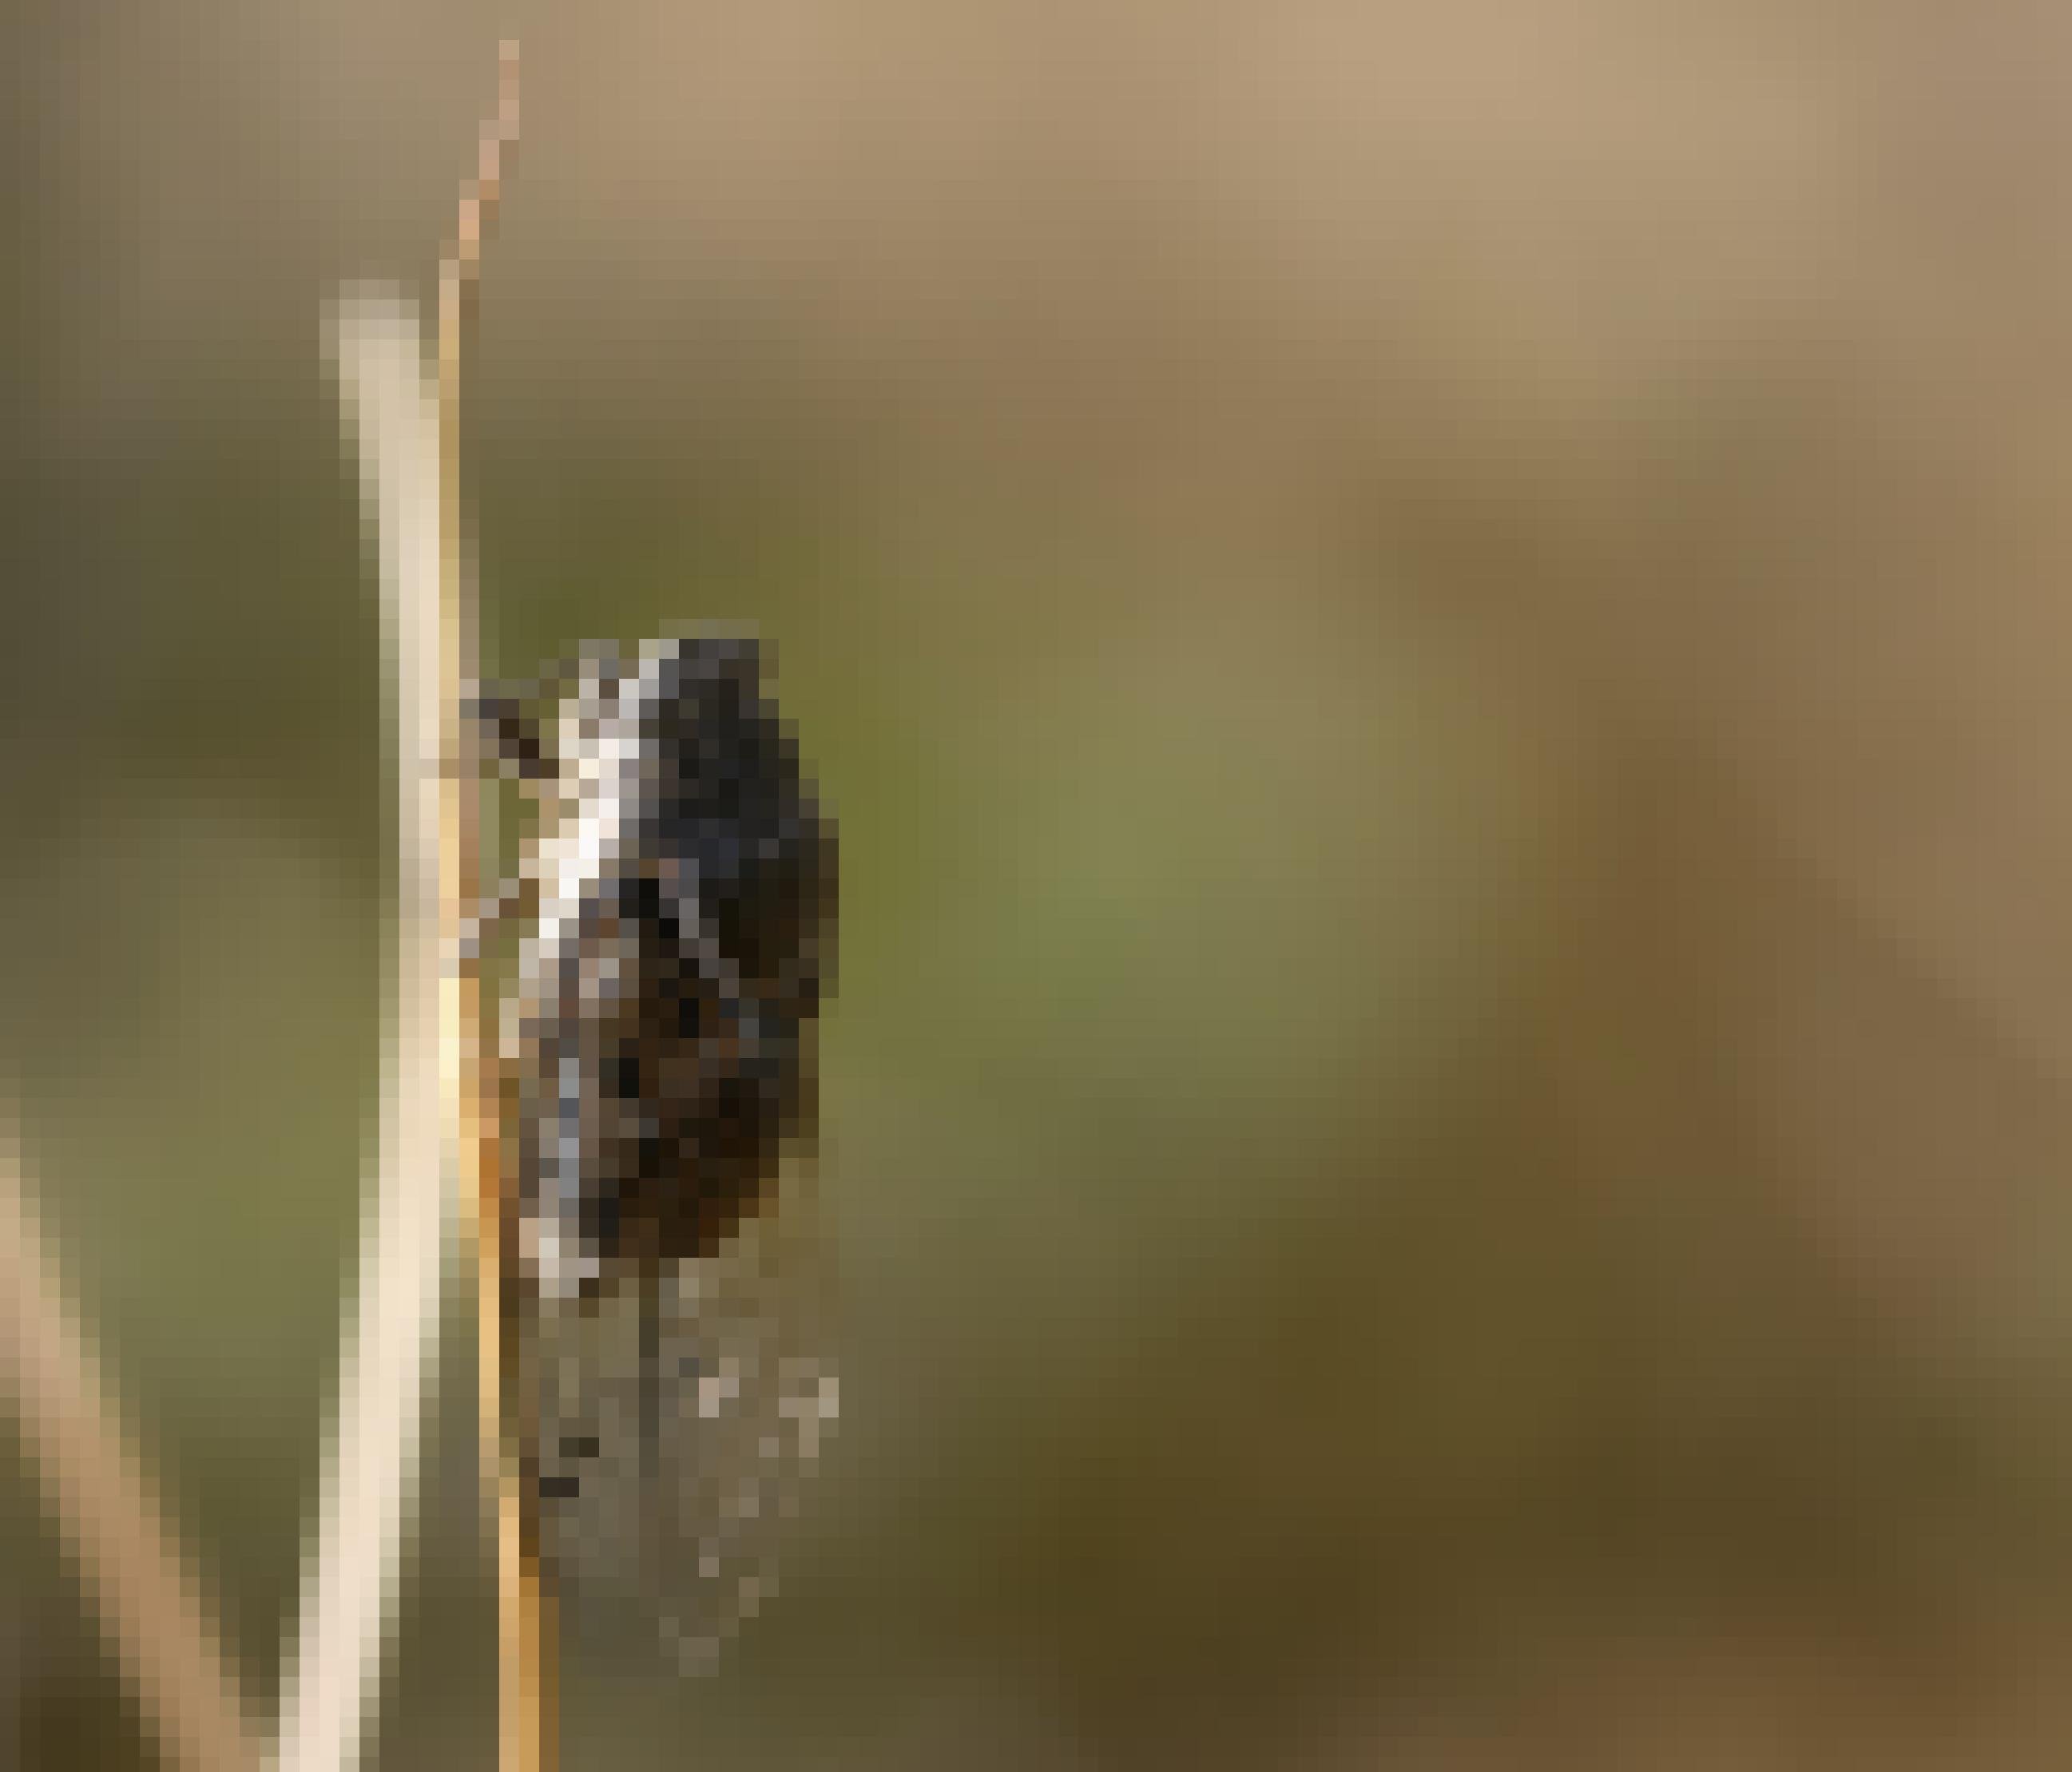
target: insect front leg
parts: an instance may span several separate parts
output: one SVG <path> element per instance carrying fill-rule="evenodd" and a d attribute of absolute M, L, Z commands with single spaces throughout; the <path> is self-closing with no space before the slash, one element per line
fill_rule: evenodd
<path fill-rule="evenodd" d="M 537 785 L 553 781 L 558 766 L 545 738 L 546 722 L 541 712 L 547 690 L 539 683 L 482 684 L 463 700 L 462 711 L 474 766 L 478 771 L 490 770 L 523 784 Z"/>
<path fill-rule="evenodd" d="M 538 680 L 479 684 L 462 702 L 467 753 L 464 766 L 479 774 L 491 772 L 520 785 L 543 807 L 549 803 L 559 776 L 559 761 L 549 739 L 550 714 L 565 670 L 558 669 Z M 465 917 L 459 946 L 465 958 L 479 960 L 485 947 L 504 931 L 532 916 L 539 899 L 533 843 L 528 841 L 524 859 L 516 872 L 482 896 Z"/>
<path fill-rule="evenodd" d="M 551 785 L 568 760 L 559 754 L 552 732 L 565 697 L 588 691 L 593 700 L 615 684 L 624 667 L 615 649 L 606 642 L 591 642 L 557 661 L 535 678 L 481 684 L 467 699 L 463 708 L 478 757 L 505 777 L 537 788 Z"/>

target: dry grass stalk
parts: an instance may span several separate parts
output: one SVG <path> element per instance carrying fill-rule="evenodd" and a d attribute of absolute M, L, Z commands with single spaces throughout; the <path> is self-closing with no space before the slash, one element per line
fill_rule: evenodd
<path fill-rule="evenodd" d="M 261 1756 L 214 1623 L 201 1603 L 194 1576 L 177 1548 L 142 1466 L 121 1431 L 87 1339 L 60 1285 L 36 1215 L 11 1127 L 0 1114 L 0 1392 L 11 1393 L 48 1506 L 77 1560 L 85 1587 L 117 1650 L 130 1682 L 172 1763 L 186 1772 L 257 1772 Z"/>
<path fill-rule="evenodd" d="M 379 539 L 384 642 L 391 665 L 399 785 L 400 890 L 395 978 L 380 1119 L 377 1186 L 363 1242 L 356 1315 L 343 1360 L 336 1426 L 327 1459 L 322 1512 L 307 1574 L 296 1649 L 285 1677 L 278 1772 L 344 1772 L 359 1763 L 375 1699 L 410 1502 L 415 1492 L 422 1413 L 436 1375 L 449 1211 L 436 1031 L 442 972 L 438 942 L 438 552 L 436 416 L 415 310 L 394 291 L 348 291 L 330 315 L 329 343 L 358 438 L 368 503 Z"/>
<path fill-rule="evenodd" d="M 383 1098 L 380 1191 L 364 1253 L 358 1335 L 347 1356 L 323 1526 L 282 1729 L 279 1772 L 344 1772 L 358 1762 L 378 1682 L 382 1634 L 389 1620 L 407 1503 L 415 1486 L 420 1421 L 435 1368 L 447 1207 L 441 1158 L 453 1151 L 476 1222 L 482 1319 L 481 1402 L 487 1473 L 498 1520 L 502 1688 L 500 1766 L 527 1770 L 552 1766 L 553 1720 L 536 1568 L 504 1418 L 503 1211 L 495 1073 L 479 969 L 462 938 L 480 895 L 479 794 L 462 724 L 462 703 L 475 673 L 475 611 L 466 567 L 458 466 L 458 397 L 467 297 L 516 120 L 516 46 L 504 45 L 498 115 L 483 130 L 476 174 L 464 187 L 455 238 L 442 260 L 435 373 L 430 374 L 415 308 L 393 291 L 349 291 L 333 311 L 331 343 L 359 437 L 364 481 L 380 544 L 386 643 L 393 674 L 401 797 L 402 881 L 395 1023 Z"/>
<path fill-rule="evenodd" d="M 437 352 L 440 480 L 442 755 L 440 831 L 441 930 L 450 956 L 440 1005 L 441 1070 L 463 1166 L 476 1202 L 481 1402 L 486 1479 L 495 1497 L 500 1620 L 500 1766 L 504 1772 L 550 1772 L 558 1761 L 552 1606 L 541 1577 L 537 1515 L 520 1463 L 524 1428 L 506 1413 L 515 1340 L 506 1279 L 510 1228 L 499 1132 L 501 1095 L 478 958 L 463 952 L 462 936 L 481 896 L 479 789 L 473 771 L 460 765 L 467 749 L 461 704 L 475 675 L 477 626 L 472 585 L 466 567 L 459 478 L 459 397 L 468 312 L 478 279 L 483 237 L 500 191 L 504 152 L 515 141 L 518 125 L 517 46 L 503 45 L 499 112 L 482 134 L 475 177 L 464 187 L 454 239 L 441 265 Z"/>

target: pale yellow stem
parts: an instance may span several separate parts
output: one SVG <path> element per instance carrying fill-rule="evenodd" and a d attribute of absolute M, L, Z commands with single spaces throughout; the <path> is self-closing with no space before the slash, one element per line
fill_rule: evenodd
<path fill-rule="evenodd" d="M 440 825 L 441 929 L 450 959 L 441 997 L 442 1073 L 461 1155 L 464 1191 L 476 1200 L 482 1429 L 485 1442 L 485 1478 L 495 1498 L 500 1605 L 500 1766 L 502 1772 L 553 1772 L 558 1762 L 551 1606 L 540 1576 L 537 1518 L 520 1460 L 524 1425 L 506 1407 L 514 1343 L 505 1275 L 511 1229 L 499 1134 L 501 1098 L 491 1029 L 485 1026 L 479 961 L 463 953 L 462 936 L 480 897 L 479 797 L 475 771 L 465 766 L 461 706 L 475 675 L 477 620 L 465 554 L 459 471 L 459 400 L 468 307 L 479 271 L 483 235 L 500 189 L 504 150 L 515 141 L 518 125 L 517 45 L 503 45 L 499 113 L 482 134 L 475 177 L 464 187 L 454 240 L 442 265 L 438 328 L 438 399 L 441 474 L 442 788 Z"/>
<path fill-rule="evenodd" d="M 11 1127 L 0 1114 L 0 1393 L 12 1397 L 49 1510 L 58 1522 L 138 1698 L 172 1762 L 186 1772 L 256 1772 L 261 1757 L 219 1639 L 142 1469 L 121 1433 L 82 1327 L 65 1297 L 38 1221 Z"/>

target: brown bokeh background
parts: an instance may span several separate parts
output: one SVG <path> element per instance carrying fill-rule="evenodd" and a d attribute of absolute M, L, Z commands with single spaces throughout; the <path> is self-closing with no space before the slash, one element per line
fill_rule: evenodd
<path fill-rule="evenodd" d="M 372 567 L 318 340 L 322 299 L 348 276 L 427 277 L 493 82 L 496 35 L 524 38 L 526 132 L 487 275 L 468 422 L 492 662 L 521 671 L 583 638 L 750 618 L 776 641 L 786 700 L 844 823 L 842 993 L 828 1029 L 824 1199 L 843 1278 L 846 1422 L 791 1590 L 717 1679 L 685 1688 L 594 1646 L 571 1655 L 572 1766 L 954 1770 L 2048 1767 L 2072 1754 L 2072 767 L 2071 18 L 2050 4 L 1392 4 L 787 0 L 758 6 L 24 6 L 0 38 L 10 276 L 2 281 L 0 1041 L 74 1280 L 262 1692 L 295 1590 L 376 1081 L 388 821 Z M 36 1772 L 149 1763 L 9 1442 L 0 1466 L 0 1745 Z M 427 1547 L 397 1640 L 383 1767 L 487 1766 L 491 1659 L 464 1387 L 453 1382 L 425 1504 Z"/>

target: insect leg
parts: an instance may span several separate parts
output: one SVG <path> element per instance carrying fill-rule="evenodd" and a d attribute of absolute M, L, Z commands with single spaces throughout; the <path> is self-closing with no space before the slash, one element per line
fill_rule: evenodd
<path fill-rule="evenodd" d="M 546 741 L 541 708 L 542 691 L 539 686 L 525 684 L 483 685 L 464 700 L 462 711 L 478 765 L 522 783 L 543 783 L 553 781 L 557 768 Z"/>

